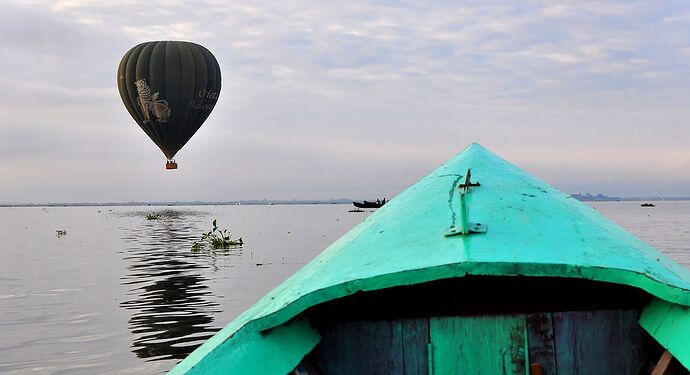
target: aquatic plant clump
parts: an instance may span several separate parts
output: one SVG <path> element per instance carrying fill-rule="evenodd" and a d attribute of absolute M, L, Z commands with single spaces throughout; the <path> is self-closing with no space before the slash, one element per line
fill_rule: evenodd
<path fill-rule="evenodd" d="M 210 245 L 214 249 L 227 249 L 234 246 L 239 246 L 243 245 L 243 241 L 241 237 L 237 239 L 231 239 L 231 234 L 229 234 L 227 229 L 220 230 L 217 225 L 217 220 L 213 220 L 213 229 L 203 234 L 198 242 L 196 240 L 192 246 L 192 251 L 200 251 L 205 246 Z"/>
<path fill-rule="evenodd" d="M 147 220 L 157 220 L 161 219 L 161 214 L 160 214 L 153 212 L 146 215 L 146 217 Z"/>

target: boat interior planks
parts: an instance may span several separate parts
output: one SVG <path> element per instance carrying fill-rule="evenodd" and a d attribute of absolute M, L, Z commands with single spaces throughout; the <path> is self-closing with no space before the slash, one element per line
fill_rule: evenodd
<path fill-rule="evenodd" d="M 646 293 L 628 286 L 580 280 L 518 277 L 506 278 L 469 277 L 435 281 L 419 285 L 405 286 L 358 294 L 329 302 L 305 313 L 322 337 L 321 341 L 302 362 L 302 367 L 311 369 L 310 374 L 493 374 L 526 374 L 529 368 L 538 367 L 543 374 L 639 374 L 652 367 L 663 349 L 638 325 L 640 310 L 650 298 Z M 534 294 L 536 284 L 542 285 L 544 294 Z"/>
<path fill-rule="evenodd" d="M 317 373 L 338 375 L 359 374 L 385 374 L 426 373 L 427 365 L 427 358 L 426 351 L 428 339 L 428 323 L 422 319 L 408 320 L 393 319 L 393 320 L 359 321 L 349 321 L 337 322 L 322 331 L 322 342 L 308 358 L 309 367 L 318 369 Z"/>
<path fill-rule="evenodd" d="M 415 319 L 401 319 L 403 339 L 403 361 L 405 373 L 416 374 L 425 374 L 428 368 L 429 356 L 428 350 L 429 326 L 426 319 L 415 318 Z"/>
<path fill-rule="evenodd" d="M 539 368 L 542 374 L 555 374 L 557 373 L 553 323 L 552 314 L 540 312 L 527 315 L 527 327 L 529 358 L 530 364 Z"/>
<path fill-rule="evenodd" d="M 652 366 L 661 349 L 655 346 L 637 324 L 638 310 L 593 310 L 589 311 L 573 311 L 539 314 L 541 319 L 525 314 L 465 316 L 444 316 L 410 319 L 340 321 L 321 329 L 322 341 L 303 361 L 303 367 L 311 369 L 310 374 L 473 374 L 526 374 L 526 364 L 539 366 L 543 374 L 639 374 Z M 541 324 L 546 321 L 554 323 L 552 333 Z M 542 319 L 554 315 L 553 319 Z"/>
<path fill-rule="evenodd" d="M 596 310 L 592 311 L 570 311 L 553 313 L 554 341 L 556 352 L 557 374 L 638 374 L 643 366 L 646 356 L 651 354 L 644 344 L 643 339 L 644 331 L 638 326 L 639 312 L 635 310 Z"/>
<path fill-rule="evenodd" d="M 432 373 L 436 375 L 455 374 L 524 374 L 526 362 L 525 342 L 526 320 L 524 314 L 513 315 L 433 317 L 429 318 L 430 343 L 432 348 L 431 363 Z"/>

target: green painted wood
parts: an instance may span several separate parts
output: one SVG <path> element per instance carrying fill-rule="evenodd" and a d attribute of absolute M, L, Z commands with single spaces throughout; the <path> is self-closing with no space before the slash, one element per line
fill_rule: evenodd
<path fill-rule="evenodd" d="M 311 363 L 324 374 L 335 375 L 364 374 L 403 374 L 403 344 L 402 323 L 399 319 L 390 321 L 363 321 L 341 322 L 334 325 L 324 332 L 322 341 L 315 351 Z"/>
<path fill-rule="evenodd" d="M 306 354 L 310 352 L 321 339 L 319 334 L 311 326 L 307 320 L 301 319 L 275 328 L 263 333 L 253 330 L 241 330 L 231 339 L 218 344 L 219 351 L 212 353 L 206 361 L 181 363 L 169 373 L 204 374 L 232 374 L 236 375 L 277 374 L 285 374 L 293 370 Z"/>
<path fill-rule="evenodd" d="M 496 375 L 501 374 L 525 374 L 525 331 L 526 320 L 525 315 L 498 315 L 494 316 L 440 317 L 431 318 L 429 326 L 432 347 L 433 367 L 433 375 L 456 374 Z"/>
<path fill-rule="evenodd" d="M 403 362 L 404 374 L 409 375 L 428 375 L 428 354 L 429 332 L 429 323 L 427 318 L 421 319 L 406 319 L 402 320 L 402 336 Z"/>
<path fill-rule="evenodd" d="M 637 311 L 621 310 L 599 310 L 593 311 L 558 312 L 553 314 L 553 320 L 556 354 L 557 374 L 562 375 L 638 374 L 644 363 L 645 358 L 642 349 L 642 333 L 637 324 L 638 316 Z"/>
<path fill-rule="evenodd" d="M 623 284 L 640 288 L 662 299 L 683 305 L 690 305 L 690 272 L 600 215 L 596 211 L 549 186 L 476 144 L 472 144 L 457 156 L 390 201 L 337 241 L 307 265 L 264 297 L 181 363 L 181 369 L 226 354 L 218 352 L 221 344 L 229 340 L 241 329 L 260 330 L 277 326 L 295 317 L 310 307 L 355 293 L 467 275 L 534 276 L 580 278 Z M 472 167 L 472 179 L 482 184 L 472 189 L 468 198 L 470 221 L 488 225 L 488 233 L 466 236 L 445 237 L 443 233 L 460 212 L 457 184 L 468 169 Z"/>
<path fill-rule="evenodd" d="M 556 375 L 557 373 L 552 314 L 550 313 L 527 314 L 528 349 L 529 347 L 529 364 L 538 363 L 541 365 L 543 375 Z"/>
<path fill-rule="evenodd" d="M 655 298 L 642 312 L 639 324 L 678 360 L 686 369 L 690 370 L 690 308 L 666 302 Z"/>

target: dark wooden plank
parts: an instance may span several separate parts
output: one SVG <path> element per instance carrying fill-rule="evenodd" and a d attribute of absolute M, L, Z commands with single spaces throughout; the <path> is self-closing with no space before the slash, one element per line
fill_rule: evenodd
<path fill-rule="evenodd" d="M 521 315 L 502 315 L 430 318 L 429 324 L 433 362 L 433 375 L 454 374 L 492 375 L 501 374 L 525 374 L 525 368 L 526 316 Z"/>
<path fill-rule="evenodd" d="M 527 326 L 528 338 L 529 358 L 530 364 L 535 364 L 535 369 L 538 367 L 541 374 L 546 375 L 553 375 L 557 374 L 552 315 L 551 313 L 538 313 L 527 315 Z M 532 370 L 533 373 L 538 370 Z"/>
<path fill-rule="evenodd" d="M 554 330 L 557 370 L 559 375 L 566 375 L 629 374 L 638 374 L 643 364 L 642 332 L 637 323 L 638 313 L 633 310 L 598 310 L 594 311 L 582 311 L 553 313 Z"/>
<path fill-rule="evenodd" d="M 428 356 L 429 328 L 428 319 L 424 318 L 419 319 L 406 319 L 402 320 L 402 334 L 403 360 L 404 374 L 409 375 L 428 375 Z"/>
<path fill-rule="evenodd" d="M 395 321 L 357 321 L 336 323 L 322 333 L 322 341 L 316 349 L 310 359 L 312 364 L 323 374 L 341 375 L 360 374 L 403 374 L 402 332 L 400 319 Z"/>

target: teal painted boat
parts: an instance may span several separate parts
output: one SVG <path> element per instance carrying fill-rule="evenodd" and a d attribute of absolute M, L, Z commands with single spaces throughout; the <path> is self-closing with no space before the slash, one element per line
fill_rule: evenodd
<path fill-rule="evenodd" d="M 364 374 L 637 374 L 663 370 L 687 373 L 690 363 L 690 272 L 578 201 L 535 178 L 474 143 L 452 159 L 387 203 L 193 352 L 170 372 L 174 374 Z"/>

